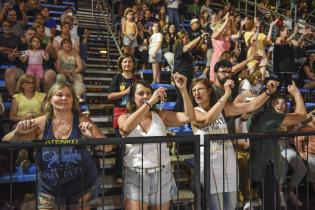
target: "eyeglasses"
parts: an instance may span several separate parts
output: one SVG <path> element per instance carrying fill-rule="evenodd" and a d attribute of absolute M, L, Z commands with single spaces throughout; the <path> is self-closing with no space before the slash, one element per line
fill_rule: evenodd
<path fill-rule="evenodd" d="M 34 81 L 26 81 L 23 83 L 30 84 L 34 84 Z"/>
<path fill-rule="evenodd" d="M 193 89 L 192 91 L 192 94 L 204 92 L 208 91 L 207 90 L 207 88 L 201 88 L 197 89 Z"/>

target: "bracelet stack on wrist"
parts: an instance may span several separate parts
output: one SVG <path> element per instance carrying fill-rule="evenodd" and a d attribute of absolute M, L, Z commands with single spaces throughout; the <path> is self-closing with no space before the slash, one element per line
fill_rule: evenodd
<path fill-rule="evenodd" d="M 150 109 L 152 109 L 152 105 L 147 101 L 145 99 L 144 104 L 148 105 Z"/>

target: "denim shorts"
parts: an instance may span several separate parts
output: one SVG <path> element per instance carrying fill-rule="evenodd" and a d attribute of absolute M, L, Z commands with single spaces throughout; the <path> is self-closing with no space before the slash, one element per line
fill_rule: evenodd
<path fill-rule="evenodd" d="M 176 196 L 177 190 L 176 186 L 172 172 L 171 164 L 167 164 L 167 165 L 163 167 L 159 171 L 151 172 L 154 170 L 143 170 L 143 172 L 134 170 L 134 169 L 126 167 L 124 177 L 124 195 L 125 199 L 128 199 L 142 202 L 153 205 L 166 203 Z M 142 178 L 143 180 L 143 193 L 142 190 Z M 160 185 L 162 186 L 160 191 Z"/>
<path fill-rule="evenodd" d="M 71 209 L 78 209 L 85 208 L 93 206 L 96 206 L 98 202 L 99 188 L 99 187 L 98 183 L 96 183 L 88 190 L 82 195 L 82 194 L 73 195 L 65 197 L 66 196 L 59 196 L 61 197 L 51 195 L 46 193 L 38 192 L 38 209 L 52 209 L 65 210 L 70 208 Z"/>
<path fill-rule="evenodd" d="M 159 64 L 162 60 L 162 54 L 163 53 L 160 52 L 156 53 L 156 55 L 154 59 L 152 56 L 152 54 L 149 54 L 148 62 L 150 63 L 159 62 Z"/>

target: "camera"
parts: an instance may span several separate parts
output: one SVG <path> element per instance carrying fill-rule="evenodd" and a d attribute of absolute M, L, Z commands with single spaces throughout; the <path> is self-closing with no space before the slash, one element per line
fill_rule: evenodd
<path fill-rule="evenodd" d="M 19 53 L 21 57 L 25 57 L 26 55 L 26 51 L 20 51 Z"/>

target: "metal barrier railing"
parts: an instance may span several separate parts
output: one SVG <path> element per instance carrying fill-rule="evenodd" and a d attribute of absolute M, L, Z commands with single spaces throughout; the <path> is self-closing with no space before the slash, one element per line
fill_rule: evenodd
<path fill-rule="evenodd" d="M 4 142 L 0 143 L 0 149 L 9 151 L 10 165 L 10 171 L 6 176 L 6 180 L 2 175 L 0 178 L 0 184 L 4 179 L 9 185 L 9 190 L 5 194 L 9 195 L 10 202 L 13 207 L 16 192 L 13 184 L 17 180 L 13 157 L 16 150 L 23 148 L 33 148 L 37 153 L 41 157 L 39 161 L 34 175 L 37 192 L 37 197 L 43 198 L 38 192 L 44 188 L 38 188 L 39 182 L 43 182 L 42 176 L 46 166 L 42 162 L 45 156 L 45 161 L 51 161 L 47 164 L 58 164 L 54 173 L 56 177 L 52 180 L 57 180 L 56 189 L 54 196 L 60 196 L 67 197 L 63 190 L 67 183 L 67 179 L 63 180 L 58 179 L 62 177 L 67 178 L 67 176 L 61 174 L 70 174 L 71 164 L 74 164 L 81 169 L 78 177 L 76 189 L 80 188 L 82 193 L 84 192 L 86 168 L 92 163 L 81 160 L 83 156 L 89 148 L 95 147 L 104 148 L 104 145 L 112 144 L 138 147 L 141 163 L 139 168 L 126 165 L 124 169 L 125 173 L 125 177 L 139 179 L 140 186 L 138 191 L 140 200 L 144 201 L 148 185 L 144 179 L 145 175 L 155 173 L 157 178 L 157 185 L 158 189 L 156 201 L 162 202 L 162 185 L 169 175 L 164 175 L 164 169 L 169 162 L 166 164 L 162 163 L 168 155 L 162 156 L 165 143 L 172 142 L 176 142 L 178 150 L 181 143 L 186 143 L 192 147 L 194 159 L 191 165 L 194 174 L 192 179 L 194 180 L 192 201 L 193 209 L 200 210 L 207 210 L 212 209 L 218 198 L 215 196 L 222 196 L 224 200 L 229 197 L 234 206 L 238 201 L 236 195 L 240 191 L 238 187 L 241 182 L 238 175 L 242 168 L 237 167 L 237 154 L 242 150 L 238 150 L 238 143 L 231 144 L 231 140 L 250 139 L 251 147 L 247 151 L 250 156 L 248 163 L 249 167 L 249 176 L 247 181 L 254 181 L 251 176 L 253 163 L 251 162 L 255 155 L 257 148 L 252 148 L 254 144 L 264 145 L 264 141 L 269 140 L 277 142 L 279 138 L 286 137 L 286 146 L 288 143 L 288 138 L 299 136 L 315 136 L 315 132 L 290 132 L 288 133 L 259 133 L 237 134 L 221 134 L 194 136 L 154 137 L 115 138 L 80 140 L 54 140 L 22 142 Z M 262 202 L 262 209 L 275 209 L 275 205 L 279 200 L 279 191 L 276 186 L 278 181 L 274 171 L 279 169 L 271 167 L 271 170 L 262 171 L 262 180 L 256 189 Z M 157 165 L 151 168 L 144 167 L 144 155 L 149 146 L 156 145 L 155 149 L 148 152 L 155 155 Z M 306 189 L 304 188 L 304 192 L 299 194 L 304 196 L 302 200 L 306 209 L 313 209 L 310 205 L 309 183 L 308 166 L 307 169 Z M 99 196 L 101 196 L 101 202 L 94 204 L 99 209 L 105 209 L 104 204 L 105 189 L 103 188 Z M 179 208 L 180 203 L 178 191 L 176 198 L 172 201 L 174 209 Z M 262 156 L 260 157 L 262 162 L 270 156 L 264 156 L 263 147 L 258 147 Z M 180 151 L 177 152 L 176 157 L 172 160 L 176 160 L 174 168 L 178 168 Z M 285 189 L 284 194 L 288 193 L 287 189 L 288 187 L 287 180 L 281 183 Z M 61 199 L 56 201 L 59 209 L 65 204 Z M 106 151 L 99 157 L 105 165 Z M 105 176 L 106 172 L 104 165 L 98 176 Z M 176 187 L 180 186 L 178 173 L 174 173 L 177 182 Z M 249 196 L 249 205 L 258 205 L 252 201 L 253 197 Z M 69 154 L 64 151 L 70 148 L 74 152 Z M 101 186 L 105 186 L 104 179 L 100 179 Z M 130 170 L 132 170 L 133 175 L 137 174 L 136 178 L 129 174 Z M 173 175 L 170 175 L 171 181 L 167 185 L 173 183 Z M 295 191 L 295 195 L 298 196 L 299 186 Z M 81 200 L 81 208 L 83 209 L 85 203 Z M 120 203 L 124 206 L 124 195 Z M 288 169 L 288 162 L 284 166 Z M 141 205 L 146 205 L 143 201 Z M 222 205 L 220 209 L 225 209 Z M 285 176 L 286 180 L 290 177 Z M 220 184 L 222 188 L 217 187 Z M 35 204 L 38 205 L 38 199 Z M 220 174 L 224 175 L 219 177 Z"/>

